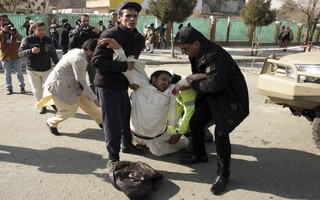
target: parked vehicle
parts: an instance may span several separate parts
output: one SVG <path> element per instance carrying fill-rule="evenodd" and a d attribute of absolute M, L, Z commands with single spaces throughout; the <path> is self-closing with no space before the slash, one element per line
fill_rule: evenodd
<path fill-rule="evenodd" d="M 265 60 L 259 77 L 258 87 L 261 93 L 265 95 L 269 98 L 270 102 L 287 107 L 291 110 L 292 114 L 296 116 L 305 116 L 312 124 L 312 134 L 316 145 L 320 150 L 320 51 L 314 51 L 310 52 L 306 52 L 282 56 L 276 55 L 272 55 Z"/>

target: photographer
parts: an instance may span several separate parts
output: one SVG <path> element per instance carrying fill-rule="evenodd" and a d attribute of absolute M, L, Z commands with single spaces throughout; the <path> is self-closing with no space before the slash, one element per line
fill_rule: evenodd
<path fill-rule="evenodd" d="M 77 48 L 81 48 L 82 44 L 87 40 L 89 39 L 98 38 L 100 31 L 95 27 L 90 26 L 89 23 L 89 16 L 85 14 L 84 14 L 80 16 L 80 23 L 78 20 L 77 25 L 72 31 L 71 30 L 69 36 L 70 40 L 69 38 L 70 45 L 69 43 L 70 49 Z"/>
<path fill-rule="evenodd" d="M 98 28 L 90 26 L 89 23 L 89 16 L 83 13 L 80 17 L 80 21 L 75 28 L 71 31 L 70 30 L 69 39 L 69 45 L 70 49 L 77 48 L 81 48 L 82 45 L 86 40 L 91 39 L 98 38 L 100 32 Z M 94 84 L 93 86 L 93 81 L 95 77 L 95 68 L 92 67 L 90 63 L 88 63 L 88 67 L 87 67 L 89 78 L 89 82 L 90 88 L 94 91 L 95 91 Z"/>
<path fill-rule="evenodd" d="M 1 21 L 0 28 L 1 26 L 0 35 L 0 60 L 5 73 L 5 78 L 7 90 L 7 95 L 9 95 L 13 94 L 12 80 L 11 75 L 12 68 L 14 68 L 17 74 L 18 80 L 19 81 L 20 93 L 24 94 L 26 93 L 25 88 L 24 79 L 22 71 L 22 65 L 18 53 L 19 43 L 18 45 L 17 40 L 22 40 L 22 36 L 20 35 L 16 29 L 13 24 L 9 24 L 9 20 L 7 15 L 2 15 L 1 17 Z"/>
<path fill-rule="evenodd" d="M 30 22 L 30 17 L 25 17 L 25 21 L 22 25 L 22 26 L 20 27 L 25 28 L 25 33 L 27 37 L 29 34 L 30 25 L 29 20 Z"/>
<path fill-rule="evenodd" d="M 52 40 L 45 35 L 46 25 L 42 22 L 34 22 L 33 28 L 34 34 L 28 36 L 23 39 L 18 53 L 20 57 L 27 57 L 27 72 L 31 87 L 34 95 L 39 102 L 42 98 L 43 94 L 43 86 L 48 76 L 52 70 L 51 62 L 51 58 L 54 64 L 57 64 L 59 60 L 55 49 L 52 43 Z M 39 114 L 43 114 L 46 113 L 46 107 L 42 107 L 39 111 Z"/>

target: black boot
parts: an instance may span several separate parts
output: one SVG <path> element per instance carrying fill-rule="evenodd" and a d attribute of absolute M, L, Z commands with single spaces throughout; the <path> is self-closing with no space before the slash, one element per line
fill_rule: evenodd
<path fill-rule="evenodd" d="M 113 156 L 113 154 L 109 154 L 108 159 L 107 165 L 107 169 L 111 169 L 110 170 L 114 168 L 116 162 L 119 161 L 119 156 L 118 154 L 114 154 Z"/>
<path fill-rule="evenodd" d="M 228 183 L 228 177 L 220 176 L 218 176 L 215 180 L 215 181 L 210 190 L 213 194 L 217 195 L 224 191 Z"/>

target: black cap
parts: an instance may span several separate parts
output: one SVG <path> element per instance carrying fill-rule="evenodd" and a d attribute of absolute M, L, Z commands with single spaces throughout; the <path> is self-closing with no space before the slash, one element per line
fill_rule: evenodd
<path fill-rule="evenodd" d="M 118 16 L 120 11 L 120 10 L 128 8 L 130 8 L 130 7 L 135 9 L 138 13 L 140 12 L 142 8 L 140 4 L 135 2 L 122 2 L 122 3 L 118 5 L 117 10 L 116 9 Z"/>

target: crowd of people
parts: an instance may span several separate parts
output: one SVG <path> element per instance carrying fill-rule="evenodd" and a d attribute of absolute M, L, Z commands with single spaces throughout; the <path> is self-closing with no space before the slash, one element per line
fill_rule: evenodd
<path fill-rule="evenodd" d="M 0 35 L 1 41 L 0 59 L 5 70 L 7 92 L 8 96 L 13 93 L 13 87 L 11 81 L 11 69 L 14 68 L 18 75 L 20 92 L 25 93 L 25 87 L 21 66 L 20 57 L 27 57 L 27 73 L 32 91 L 37 101 L 36 106 L 41 114 L 46 113 L 47 106 L 52 106 L 57 112 L 45 122 L 50 132 L 57 136 L 61 135 L 58 129 L 59 123 L 76 114 L 78 107 L 82 109 L 103 129 L 108 157 L 107 167 L 111 169 L 120 158 L 120 152 L 140 155 L 144 155 L 144 151 L 135 144 L 145 145 L 153 155 L 160 156 L 180 151 L 189 147 L 190 154 L 179 161 L 185 165 L 208 162 L 205 141 L 205 136 L 209 126 L 215 124 L 214 136 L 216 145 L 218 169 L 216 178 L 211 189 L 212 194 L 219 194 L 224 191 L 228 183 L 230 174 L 231 145 L 229 135 L 249 114 L 248 92 L 245 80 L 239 68 L 230 55 L 223 48 L 209 40 L 198 31 L 191 26 L 181 27 L 175 38 L 175 42 L 184 54 L 188 55 L 191 65 L 192 74 L 185 77 L 162 70 L 155 71 L 149 78 L 146 73 L 144 63 L 138 59 L 145 46 L 152 53 L 154 49 L 154 32 L 159 29 L 160 37 L 160 43 L 166 44 L 164 34 L 166 29 L 162 23 L 156 30 L 152 25 L 147 26 L 145 35 L 140 34 L 136 28 L 141 5 L 134 2 L 123 2 L 117 7 L 118 20 L 119 24 L 115 26 L 109 23 L 108 27 L 104 26 L 101 20 L 98 27 L 90 27 L 89 22 L 89 15 L 82 14 L 76 26 L 72 29 L 67 19 L 62 20 L 62 25 L 58 26 L 54 20 L 50 26 L 50 37 L 46 36 L 46 25 L 42 22 L 35 22 L 29 27 L 33 33 L 27 30 L 30 19 L 23 25 L 28 33 L 23 39 L 16 29 L 10 29 L 8 16 L 2 14 Z M 59 60 L 55 48 L 62 48 L 64 56 Z M 134 91 L 128 96 L 128 87 Z M 89 83 L 85 80 L 88 71 Z M 20 47 L 16 40 L 22 40 Z"/>

